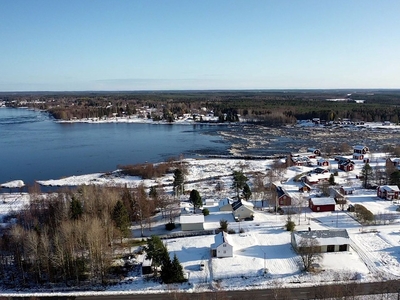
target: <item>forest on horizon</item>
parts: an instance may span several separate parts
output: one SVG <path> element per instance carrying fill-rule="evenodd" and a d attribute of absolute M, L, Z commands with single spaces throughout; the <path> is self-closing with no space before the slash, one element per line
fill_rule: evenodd
<path fill-rule="evenodd" d="M 315 118 L 328 121 L 336 121 L 342 119 L 349 119 L 354 121 L 375 122 L 389 121 L 396 124 L 400 121 L 400 90 L 277 90 L 227 91 L 160 91 L 126 92 L 38 92 L 0 93 L 0 100 L 10 107 L 19 107 L 23 106 L 48 111 L 54 118 L 63 120 L 110 117 L 119 117 L 133 115 L 140 113 L 145 118 L 172 122 L 186 114 L 195 116 L 210 113 L 218 117 L 219 122 L 231 122 L 242 121 L 253 122 L 266 125 L 275 125 L 292 124 L 299 120 L 305 120 Z"/>

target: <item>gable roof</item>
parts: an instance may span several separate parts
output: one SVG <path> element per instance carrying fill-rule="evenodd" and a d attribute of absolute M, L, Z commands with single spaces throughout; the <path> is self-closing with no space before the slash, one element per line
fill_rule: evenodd
<path fill-rule="evenodd" d="M 368 147 L 366 146 L 361 145 L 357 145 L 352 148 L 355 150 L 364 150 L 368 151 Z"/>
<path fill-rule="evenodd" d="M 202 214 L 191 214 L 189 215 L 181 215 L 180 218 L 180 223 L 183 224 L 189 224 L 204 223 L 204 215 Z"/>
<path fill-rule="evenodd" d="M 226 232 L 222 231 L 214 236 L 214 242 L 211 246 L 212 248 L 216 248 L 220 245 L 224 243 L 226 243 L 232 246 L 229 235 Z"/>
<path fill-rule="evenodd" d="M 314 239 L 318 239 L 317 240 L 321 246 L 326 245 L 336 245 L 349 244 L 350 242 L 348 233 L 346 229 L 333 229 L 329 230 L 323 230 L 301 231 L 296 231 L 292 233 L 298 245 L 302 238 Z"/>
<path fill-rule="evenodd" d="M 286 195 L 290 197 L 290 196 L 283 187 L 279 186 L 277 186 L 276 189 L 278 197 L 279 198 L 284 195 Z"/>
<path fill-rule="evenodd" d="M 237 201 L 233 203 L 232 202 L 232 207 L 233 211 L 237 210 L 238 209 L 242 206 L 244 206 L 250 209 L 253 209 L 254 206 L 255 205 L 247 201 L 243 200 L 239 200 Z"/>
<path fill-rule="evenodd" d="M 310 200 L 313 204 L 314 205 L 334 205 L 336 204 L 336 200 L 335 202 L 334 198 L 328 197 L 316 197 L 314 198 L 310 198 Z"/>
<path fill-rule="evenodd" d="M 396 185 L 383 185 L 385 186 L 380 186 L 379 189 L 382 190 L 389 192 L 400 191 L 398 186 Z"/>

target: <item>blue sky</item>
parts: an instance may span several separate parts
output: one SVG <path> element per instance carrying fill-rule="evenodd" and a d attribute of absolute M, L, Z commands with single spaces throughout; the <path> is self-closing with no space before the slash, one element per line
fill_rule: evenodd
<path fill-rule="evenodd" d="M 137 90 L 204 89 L 271 89 L 324 88 L 400 88 L 400 0 L 347 0 L 324 1 L 318 0 L 260 0 L 256 1 L 192 0 L 179 1 L 169 0 L 108 0 L 0 0 L 0 91 Z"/>

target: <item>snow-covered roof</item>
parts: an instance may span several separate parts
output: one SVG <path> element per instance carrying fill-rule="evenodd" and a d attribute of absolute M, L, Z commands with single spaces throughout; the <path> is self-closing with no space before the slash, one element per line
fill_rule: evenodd
<path fill-rule="evenodd" d="M 352 148 L 356 150 L 361 150 L 368 149 L 368 147 L 366 146 L 361 145 L 357 145 Z"/>
<path fill-rule="evenodd" d="M 389 191 L 387 192 L 394 191 L 400 191 L 398 186 L 396 185 L 386 185 L 378 187 L 382 190 Z"/>
<path fill-rule="evenodd" d="M 237 201 L 232 204 L 232 208 L 234 211 L 241 207 L 241 206 L 245 206 L 251 209 L 253 209 L 254 206 L 255 205 L 247 201 L 241 199 Z"/>
<path fill-rule="evenodd" d="M 329 178 L 331 174 L 330 173 L 326 173 L 320 174 L 322 173 L 315 174 L 317 173 L 312 173 L 308 175 L 307 174 L 308 180 L 308 181 L 312 182 L 317 181 L 323 179 L 327 179 Z"/>
<path fill-rule="evenodd" d="M 220 245 L 224 243 L 226 243 L 232 245 L 232 243 L 228 234 L 227 233 L 222 231 L 214 236 L 215 242 L 210 246 L 214 249 L 218 247 Z"/>
<path fill-rule="evenodd" d="M 293 232 L 297 245 L 298 245 L 302 238 L 317 239 L 318 243 L 322 246 L 327 245 L 342 245 L 350 243 L 349 235 L 346 229 L 333 229 L 331 230 L 321 230 L 303 231 Z"/>
<path fill-rule="evenodd" d="M 235 201 L 234 200 L 230 198 L 227 198 L 220 200 L 218 206 L 221 207 L 225 206 L 226 205 L 231 204 Z"/>
<path fill-rule="evenodd" d="M 353 191 L 356 189 L 353 187 L 346 187 L 342 186 L 341 189 L 343 189 L 343 191 Z"/>
<path fill-rule="evenodd" d="M 334 199 L 335 198 L 327 197 L 317 197 L 313 198 L 310 198 L 311 202 L 312 200 L 313 205 L 335 205 L 336 203 Z"/>
<path fill-rule="evenodd" d="M 191 214 L 189 215 L 181 215 L 180 218 L 180 223 L 183 224 L 203 223 L 204 223 L 204 215 L 200 214 Z"/>

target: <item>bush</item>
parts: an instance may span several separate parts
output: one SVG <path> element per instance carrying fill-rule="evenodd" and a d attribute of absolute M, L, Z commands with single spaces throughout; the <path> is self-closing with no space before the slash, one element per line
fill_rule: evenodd
<path fill-rule="evenodd" d="M 361 222 L 372 222 L 374 219 L 374 214 L 362 205 L 358 204 L 355 204 L 354 207 L 354 211 L 358 220 Z"/>
<path fill-rule="evenodd" d="M 170 222 L 166 224 L 165 225 L 166 230 L 169 230 L 170 231 L 176 228 L 176 227 L 175 223 Z"/>
<path fill-rule="evenodd" d="M 220 222 L 220 228 L 218 228 L 225 232 L 229 231 L 228 230 L 228 221 L 224 219 L 221 219 Z"/>
<path fill-rule="evenodd" d="M 209 213 L 209 209 L 205 208 L 202 210 L 202 212 L 204 216 L 208 216 L 210 212 Z"/>
<path fill-rule="evenodd" d="M 295 227 L 296 226 L 294 222 L 290 220 L 289 219 L 285 225 L 287 231 L 292 231 L 290 232 L 294 231 Z"/>
<path fill-rule="evenodd" d="M 228 234 L 236 234 L 236 231 L 233 229 L 228 229 Z"/>
<path fill-rule="evenodd" d="M 139 176 L 143 178 L 144 179 L 151 179 L 163 176 L 164 175 L 168 172 L 172 165 L 172 164 L 168 162 L 163 162 L 165 163 L 153 164 L 149 163 L 132 165 L 117 165 L 118 169 L 121 169 L 121 173 L 124 175 L 135 176 Z"/>

